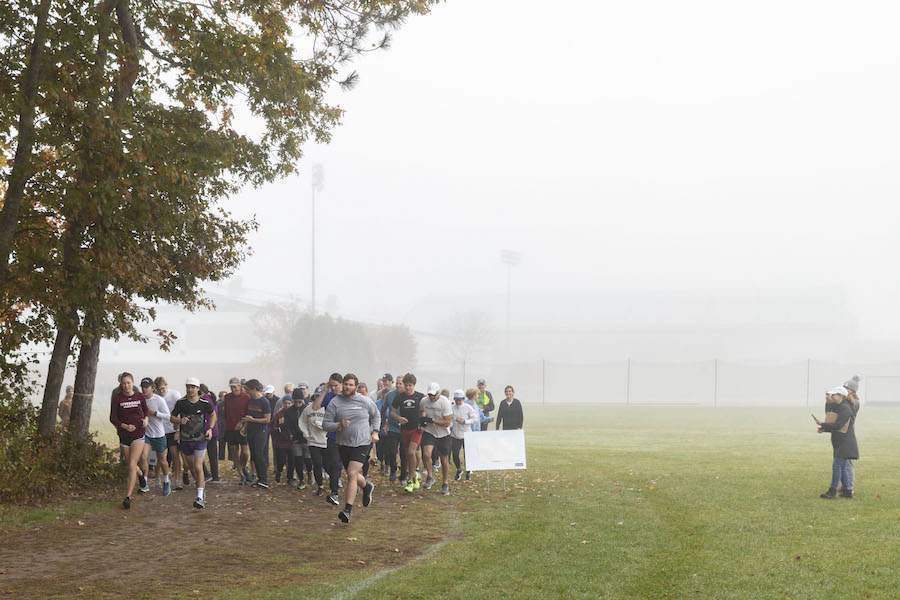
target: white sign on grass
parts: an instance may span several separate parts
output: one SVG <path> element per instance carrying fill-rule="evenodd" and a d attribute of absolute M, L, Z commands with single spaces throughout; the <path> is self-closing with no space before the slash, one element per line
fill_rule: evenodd
<path fill-rule="evenodd" d="M 507 431 L 488 431 L 474 432 L 470 431 L 465 433 L 465 462 L 467 470 L 476 471 L 526 469 L 524 430 L 509 430 Z"/>

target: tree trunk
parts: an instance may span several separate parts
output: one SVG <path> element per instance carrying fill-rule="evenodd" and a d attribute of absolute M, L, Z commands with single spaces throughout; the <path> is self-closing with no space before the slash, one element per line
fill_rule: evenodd
<path fill-rule="evenodd" d="M 49 365 L 38 426 L 38 435 L 49 435 L 55 428 L 60 394 L 65 373 L 66 365 L 70 353 L 74 332 L 71 328 L 61 324 L 59 327 Z"/>
<path fill-rule="evenodd" d="M 52 0 L 42 0 L 37 10 L 37 21 L 29 60 L 23 75 L 22 86 L 22 102 L 17 130 L 17 145 L 0 216 L 0 288 L 4 287 L 9 275 L 9 258 L 27 182 L 32 176 L 32 155 L 35 139 L 35 130 L 34 125 L 38 90 L 41 76 L 43 52 L 47 33 L 47 24 Z"/>
<path fill-rule="evenodd" d="M 68 431 L 81 440 L 86 439 L 90 431 L 90 423 L 99 358 L 101 336 L 96 333 L 82 334 L 82 345 L 80 350 L 74 387 L 74 396 L 72 404 L 71 418 Z M 86 335 L 92 335 L 92 337 L 86 339 Z"/>

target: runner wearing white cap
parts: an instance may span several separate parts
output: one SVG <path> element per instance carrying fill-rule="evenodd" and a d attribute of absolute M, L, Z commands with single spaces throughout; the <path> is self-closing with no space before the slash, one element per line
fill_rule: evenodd
<path fill-rule="evenodd" d="M 457 389 L 454 393 L 453 397 L 454 403 L 452 407 L 453 415 L 453 423 L 451 427 L 451 450 L 452 456 L 456 469 L 455 480 L 460 481 L 462 474 L 460 455 L 460 451 L 464 449 L 464 439 L 465 433 L 471 430 L 471 426 L 478 422 L 479 418 L 476 410 L 470 405 L 465 403 L 466 393 L 461 389 Z M 470 471 L 466 471 L 466 476 L 468 481 Z"/>
<path fill-rule="evenodd" d="M 216 418 L 216 413 L 211 403 L 199 396 L 200 384 L 199 379 L 191 377 L 186 380 L 186 396 L 177 401 L 171 415 L 171 421 L 179 433 L 179 450 L 183 458 L 184 463 L 188 466 L 197 486 L 197 497 L 193 504 L 195 508 L 200 509 L 204 508 L 205 499 L 204 480 L 202 468 L 208 441 L 211 439 L 212 428 L 215 424 Z M 206 415 L 209 415 L 209 428 L 206 423 Z"/>
<path fill-rule="evenodd" d="M 449 494 L 449 457 L 451 449 L 450 427 L 452 423 L 452 410 L 450 400 L 441 394 L 441 389 L 439 383 L 430 383 L 427 389 L 427 400 L 423 401 L 421 405 L 424 412 L 424 417 L 422 421 L 425 425 L 425 430 L 422 435 L 421 443 L 424 454 L 424 460 L 427 476 L 422 486 L 426 489 L 430 489 L 434 482 L 432 457 L 435 450 L 439 456 L 442 474 L 442 488 L 441 493 L 445 495 Z"/>

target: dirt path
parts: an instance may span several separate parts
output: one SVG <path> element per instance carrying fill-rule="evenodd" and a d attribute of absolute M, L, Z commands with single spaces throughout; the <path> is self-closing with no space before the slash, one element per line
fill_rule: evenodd
<path fill-rule="evenodd" d="M 336 573 L 352 570 L 374 571 L 403 565 L 448 535 L 450 508 L 458 498 L 443 498 L 433 493 L 407 494 L 376 473 L 375 501 L 365 509 L 358 498 L 350 525 L 338 521 L 337 510 L 309 488 L 301 491 L 282 484 L 265 491 L 238 485 L 231 476 L 218 485 L 207 484 L 206 509 L 193 509 L 194 485 L 164 497 L 153 480 L 148 494 L 136 494 L 131 511 L 117 506 L 122 498 L 110 499 L 117 509 L 51 525 L 3 535 L 0 551 L 0 597 L 31 598 L 78 597 L 89 598 L 157 598 L 178 595 L 209 598 L 212 590 L 221 590 L 236 586 L 269 588 L 333 580 Z M 203 566 L 202 575 L 187 577 L 189 564 Z"/>

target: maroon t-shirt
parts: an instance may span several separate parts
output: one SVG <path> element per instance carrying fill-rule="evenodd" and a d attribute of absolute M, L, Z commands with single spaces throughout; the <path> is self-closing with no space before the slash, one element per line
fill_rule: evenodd
<path fill-rule="evenodd" d="M 225 419 L 226 431 L 234 431 L 238 429 L 242 418 L 247 415 L 247 410 L 250 399 L 249 395 L 244 393 L 238 394 L 228 393 L 223 400 L 225 404 Z"/>
<path fill-rule="evenodd" d="M 142 393 L 136 392 L 130 397 L 126 396 L 121 392 L 112 399 L 110 413 L 110 421 L 117 429 L 118 436 L 128 439 L 137 439 L 145 436 L 144 419 L 149 415 L 146 401 Z M 133 425 L 137 428 L 131 432 L 121 428 L 122 423 Z"/>

